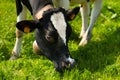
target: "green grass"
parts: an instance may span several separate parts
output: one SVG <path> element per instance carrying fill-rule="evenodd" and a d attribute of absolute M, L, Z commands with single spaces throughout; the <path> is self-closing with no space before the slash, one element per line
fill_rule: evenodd
<path fill-rule="evenodd" d="M 101 13 L 96 23 L 95 24 L 92 34 L 92 38 L 90 42 L 85 46 L 84 47 L 80 47 L 78 46 L 80 39 L 78 38 L 81 28 L 81 20 L 80 13 L 73 22 L 70 22 L 73 28 L 73 32 L 70 39 L 69 43 L 69 47 L 71 54 L 73 58 L 78 59 L 77 65 L 71 70 L 66 70 L 63 75 L 55 71 L 54 68 L 53 63 L 46 58 L 42 56 L 40 56 L 33 54 L 32 48 L 32 44 L 34 40 L 34 33 L 31 33 L 24 36 L 24 39 L 21 52 L 21 56 L 19 59 L 12 61 L 9 60 L 15 41 L 15 33 L 16 13 L 15 4 L 14 0 L 1 0 L 0 3 L 0 54 L 0 80 L 120 80 L 120 21 L 120 7 L 119 5 L 120 1 L 118 0 L 104 0 L 104 1 Z M 31 19 L 30 15 L 27 16 Z"/>

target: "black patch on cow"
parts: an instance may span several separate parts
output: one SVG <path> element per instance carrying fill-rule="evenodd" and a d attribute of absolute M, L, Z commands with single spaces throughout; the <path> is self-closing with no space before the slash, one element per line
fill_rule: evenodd
<path fill-rule="evenodd" d="M 17 17 L 20 13 L 21 11 L 22 13 L 22 9 L 21 0 L 16 0 L 16 4 L 17 12 Z"/>

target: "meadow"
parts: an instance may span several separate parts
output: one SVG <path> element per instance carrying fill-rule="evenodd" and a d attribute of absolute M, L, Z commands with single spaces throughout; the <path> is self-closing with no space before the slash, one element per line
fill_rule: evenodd
<path fill-rule="evenodd" d="M 120 7 L 119 5 L 120 1 L 118 0 L 103 0 L 103 4 L 101 13 L 97 21 L 94 26 L 94 29 L 93 29 L 91 41 L 86 45 L 84 47 L 78 46 L 80 40 L 79 37 L 78 39 L 81 28 L 81 18 L 80 14 L 78 15 L 74 21 L 70 22 L 70 23 L 72 27 L 73 31 L 71 35 L 69 43 L 68 43 L 70 51 L 72 57 L 78 60 L 76 65 L 73 69 L 69 70 L 65 70 L 63 74 L 57 73 L 54 69 L 53 63 L 50 61 L 45 57 L 34 54 L 32 50 L 32 44 L 34 40 L 34 33 L 30 33 L 25 35 L 23 40 L 22 45 L 21 55 L 19 59 L 11 61 L 9 59 L 11 55 L 12 50 L 14 46 L 15 40 L 15 25 L 17 16 L 16 15 L 15 0 L 0 0 L 0 80 L 120 80 Z M 29 13 L 28 15 L 28 19 L 32 19 L 32 18 Z M 76 6 L 78 5 L 73 5 Z"/>

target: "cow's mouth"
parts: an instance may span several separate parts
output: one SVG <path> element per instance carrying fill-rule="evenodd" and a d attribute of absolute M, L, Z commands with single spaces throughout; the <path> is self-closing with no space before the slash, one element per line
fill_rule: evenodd
<path fill-rule="evenodd" d="M 75 66 L 76 62 L 74 61 L 75 62 L 63 61 L 59 63 L 54 62 L 55 67 L 58 72 L 63 72 L 65 68 L 66 69 L 71 69 Z"/>
<path fill-rule="evenodd" d="M 76 62 L 75 60 L 69 57 L 70 58 L 64 59 L 63 59 L 60 61 L 59 62 L 53 61 L 55 68 L 58 72 L 62 72 L 66 69 L 71 69 L 75 66 Z"/>
<path fill-rule="evenodd" d="M 76 63 L 75 61 L 73 62 L 66 61 L 68 62 L 62 61 L 62 67 L 64 68 L 68 68 L 66 69 L 70 68 L 70 69 L 74 67 Z"/>

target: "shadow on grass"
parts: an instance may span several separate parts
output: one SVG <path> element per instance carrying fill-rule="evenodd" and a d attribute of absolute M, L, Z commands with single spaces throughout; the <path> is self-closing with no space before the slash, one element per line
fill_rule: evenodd
<path fill-rule="evenodd" d="M 100 71 L 104 69 L 106 66 L 114 64 L 117 58 L 118 55 L 119 57 L 120 53 L 120 28 L 118 28 L 117 31 L 116 31 L 112 33 L 101 36 L 105 38 L 104 40 L 96 41 L 90 41 L 87 45 L 83 47 L 79 47 L 76 51 L 73 51 L 71 52 L 74 58 L 78 60 L 77 65 L 78 70 L 81 71 L 85 69 L 87 69 L 91 71 L 92 72 Z"/>

